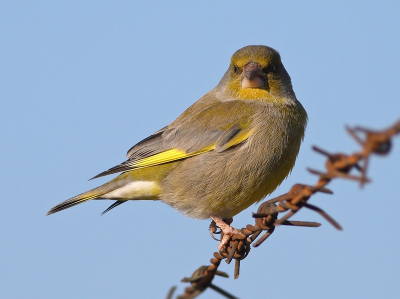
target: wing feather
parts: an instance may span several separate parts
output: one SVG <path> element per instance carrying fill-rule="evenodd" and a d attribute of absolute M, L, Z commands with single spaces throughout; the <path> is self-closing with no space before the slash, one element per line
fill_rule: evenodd
<path fill-rule="evenodd" d="M 178 118 L 179 122 L 176 121 L 139 142 L 127 152 L 128 160 L 97 175 L 93 179 L 99 177 L 115 173 L 153 166 L 185 159 L 210 151 L 222 152 L 245 141 L 251 135 L 250 120 L 248 116 L 252 106 L 241 101 L 233 101 L 231 102 L 218 102 L 201 111 L 196 110 L 194 115 L 186 113 L 185 118 Z"/>

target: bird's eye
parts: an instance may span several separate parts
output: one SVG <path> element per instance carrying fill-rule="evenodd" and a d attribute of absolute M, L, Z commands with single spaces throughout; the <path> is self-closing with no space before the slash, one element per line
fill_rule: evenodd
<path fill-rule="evenodd" d="M 276 70 L 276 66 L 273 64 L 269 64 L 268 66 L 263 69 L 263 72 L 267 74 L 273 72 L 277 71 Z"/>
<path fill-rule="evenodd" d="M 274 64 L 270 64 L 270 72 L 275 72 L 276 68 Z"/>
<path fill-rule="evenodd" d="M 235 65 L 234 68 L 234 72 L 236 73 L 240 73 L 240 68 L 239 67 Z"/>

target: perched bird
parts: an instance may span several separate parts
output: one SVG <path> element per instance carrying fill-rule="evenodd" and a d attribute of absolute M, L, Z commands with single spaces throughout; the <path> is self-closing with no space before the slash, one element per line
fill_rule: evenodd
<path fill-rule="evenodd" d="M 225 224 L 224 219 L 229 219 L 254 203 L 258 202 L 275 190 L 280 183 L 287 177 L 294 165 L 304 134 L 307 121 L 306 111 L 296 97 L 292 87 L 291 80 L 281 61 L 279 53 L 268 46 L 248 46 L 236 51 L 233 55 L 228 69 L 217 86 L 206 94 L 186 110 L 172 123 L 136 144 L 127 153 L 128 160 L 94 177 L 95 178 L 111 174 L 122 172 L 119 176 L 101 186 L 76 196 L 57 205 L 49 211 L 48 215 L 65 209 L 92 199 L 106 199 L 117 200 L 104 213 L 129 200 L 160 200 L 188 216 L 201 219 L 212 218 L 225 234 L 232 233 L 231 227 Z"/>

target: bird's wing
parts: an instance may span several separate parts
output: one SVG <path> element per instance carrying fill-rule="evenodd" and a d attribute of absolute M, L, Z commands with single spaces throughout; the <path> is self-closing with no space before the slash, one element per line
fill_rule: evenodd
<path fill-rule="evenodd" d="M 128 151 L 128 160 L 99 174 L 95 178 L 115 173 L 128 171 L 134 169 L 143 168 L 181 160 L 207 152 L 211 151 L 222 152 L 245 141 L 251 135 L 251 115 L 254 115 L 254 111 L 255 107 L 242 101 L 230 101 L 228 102 L 217 102 L 201 111 L 197 110 L 192 113 L 184 113 L 175 121 L 168 126 L 156 132 L 138 143 Z"/>

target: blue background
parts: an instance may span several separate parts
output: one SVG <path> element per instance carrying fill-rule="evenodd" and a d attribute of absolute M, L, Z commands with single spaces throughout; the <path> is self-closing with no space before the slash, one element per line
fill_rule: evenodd
<path fill-rule="evenodd" d="M 110 205 L 109 201 L 93 201 L 48 217 L 45 213 L 56 204 L 104 182 L 110 178 L 87 181 L 90 177 L 125 160 L 125 153 L 133 144 L 171 122 L 190 105 L 217 84 L 228 66 L 230 57 L 237 49 L 250 44 L 264 44 L 277 49 L 292 79 L 296 95 L 309 113 L 309 124 L 301 151 L 292 174 L 269 198 L 285 193 L 295 183 L 314 184 L 317 178 L 307 173 L 306 166 L 323 170 L 324 158 L 310 150 L 314 143 L 330 151 L 353 152 L 359 148 L 344 131 L 344 124 L 361 125 L 381 129 L 393 124 L 400 117 L 400 22 L 398 1 L 205 1 L 16 1 L 2 1 L 0 12 L 0 180 L 1 184 L 0 235 L 0 298 L 164 298 L 172 285 L 178 285 L 180 294 L 186 285 L 178 282 L 203 264 L 207 264 L 218 245 L 208 235 L 209 222 L 186 218 L 161 202 L 130 202 L 101 217 L 100 213 Z M 293 219 L 323 222 L 320 228 L 279 227 L 269 240 L 250 254 L 242 263 L 240 279 L 233 280 L 233 265 L 222 264 L 221 270 L 229 273 L 232 278 L 217 278 L 214 283 L 241 298 L 396 298 L 400 290 L 400 243 L 398 234 L 400 141 L 397 137 L 390 157 L 372 159 L 369 173 L 374 182 L 360 190 L 356 183 L 338 180 L 329 185 L 336 195 L 317 195 L 309 202 L 324 209 L 345 228 L 341 233 L 316 214 L 302 209 Z M 241 227 L 252 222 L 251 215 L 258 207 L 253 206 L 235 217 L 234 226 Z M 211 289 L 199 298 L 223 298 Z"/>

